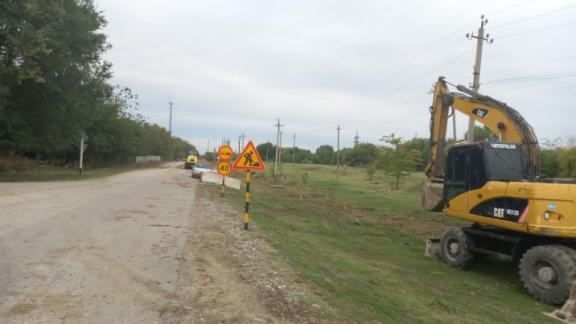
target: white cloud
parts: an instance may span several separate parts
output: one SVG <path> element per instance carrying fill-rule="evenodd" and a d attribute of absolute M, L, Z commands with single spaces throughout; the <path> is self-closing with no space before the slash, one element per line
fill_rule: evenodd
<path fill-rule="evenodd" d="M 428 109 L 431 100 L 428 92 L 438 75 L 444 75 L 454 83 L 466 84 L 471 81 L 474 42 L 465 39 L 464 34 L 477 29 L 479 15 L 519 3 L 492 0 L 462 5 L 461 1 L 316 1 L 212 0 L 208 1 L 98 0 L 99 5 L 110 23 L 105 30 L 114 48 L 106 56 L 114 63 L 115 82 L 133 88 L 140 96 L 142 112 L 153 122 L 165 125 L 167 120 L 167 102 L 171 96 L 175 104 L 174 133 L 204 146 L 208 139 L 235 138 L 243 131 L 257 141 L 271 140 L 275 137 L 274 121 L 280 117 L 286 134 L 296 133 L 299 146 L 313 148 L 322 144 L 335 144 L 335 128 L 339 123 L 343 128 L 344 145 L 351 145 L 354 134 L 358 130 L 362 140 L 376 141 L 384 134 L 395 133 L 403 137 L 428 136 Z M 497 26 L 568 6 L 569 0 L 531 1 L 490 15 L 487 29 L 495 39 L 494 44 L 486 45 L 483 60 L 482 81 L 514 76 L 576 69 L 576 44 L 569 40 L 576 30 L 576 24 L 512 37 L 504 36 L 573 20 L 576 7 L 508 26 Z M 573 135 L 571 118 L 561 118 L 573 110 L 575 79 L 566 79 L 511 87 L 482 86 L 481 91 L 507 102 L 523 113 L 542 139 Z M 457 128 L 462 131 L 466 120 L 461 117 Z"/>

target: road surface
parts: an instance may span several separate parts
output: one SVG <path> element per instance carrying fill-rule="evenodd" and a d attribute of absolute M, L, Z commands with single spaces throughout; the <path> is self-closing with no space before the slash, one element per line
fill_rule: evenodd
<path fill-rule="evenodd" d="M 207 191 L 207 187 L 194 179 L 178 163 L 159 168 L 135 171 L 97 180 L 33 183 L 0 183 L 0 323 L 148 323 L 245 322 L 249 323 L 314 321 L 309 317 L 308 307 L 299 302 L 305 288 L 296 284 L 290 272 L 266 261 L 266 245 L 241 230 L 240 217 Z"/>

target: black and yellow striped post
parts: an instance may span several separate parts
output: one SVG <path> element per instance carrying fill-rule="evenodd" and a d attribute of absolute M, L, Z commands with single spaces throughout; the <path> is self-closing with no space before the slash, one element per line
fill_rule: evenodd
<path fill-rule="evenodd" d="M 225 176 L 222 176 L 222 181 L 221 185 L 220 192 L 221 197 L 224 197 L 225 187 Z"/>
<path fill-rule="evenodd" d="M 251 176 L 251 172 L 250 170 L 246 170 L 246 175 L 245 179 L 246 183 L 245 202 L 245 212 L 243 217 L 244 229 L 248 231 L 248 225 L 250 220 L 250 216 L 249 212 L 251 199 L 250 186 Z"/>

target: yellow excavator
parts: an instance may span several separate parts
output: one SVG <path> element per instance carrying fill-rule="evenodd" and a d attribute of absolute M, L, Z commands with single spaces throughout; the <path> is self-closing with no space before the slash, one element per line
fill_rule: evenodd
<path fill-rule="evenodd" d="M 448 82 L 441 76 L 434 86 L 430 126 L 431 159 L 425 170 L 427 180 L 423 187 L 422 202 L 424 208 L 433 211 L 442 211 L 445 215 L 471 222 L 468 227 L 448 227 L 439 240 L 438 253 L 441 260 L 454 267 L 467 268 L 475 257 L 483 255 L 496 255 L 510 259 L 518 264 L 520 277 L 529 293 L 543 302 L 560 305 L 569 298 L 571 287 L 576 278 L 576 181 L 564 179 L 544 179 L 539 176 L 541 162 L 538 141 L 532 128 L 518 112 L 504 103 L 487 96 L 478 94 L 463 86 L 456 86 L 458 92 L 450 92 Z M 492 141 L 457 143 L 447 148 L 446 135 L 450 116 L 457 111 L 463 113 L 491 130 L 498 140 Z"/>

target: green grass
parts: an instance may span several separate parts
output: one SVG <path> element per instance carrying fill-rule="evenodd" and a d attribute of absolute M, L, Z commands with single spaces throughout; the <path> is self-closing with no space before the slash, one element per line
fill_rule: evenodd
<path fill-rule="evenodd" d="M 102 168 L 84 168 L 82 175 L 80 175 L 78 169 L 74 168 L 54 167 L 50 166 L 40 165 L 37 167 L 14 171 L 4 171 L 0 172 L 0 181 L 5 182 L 43 181 L 72 180 L 81 180 L 104 177 L 143 168 L 157 166 L 156 164 L 152 164 L 144 166 L 139 166 L 132 164 L 128 165 Z"/>
<path fill-rule="evenodd" d="M 414 322 L 492 323 L 497 322 L 539 323 L 549 321 L 542 313 L 552 311 L 554 307 L 537 302 L 526 293 L 519 280 L 515 266 L 490 258 L 480 260 L 468 271 L 453 269 L 440 262 L 423 258 L 425 238 L 439 235 L 446 226 L 463 223 L 446 217 L 441 214 L 424 211 L 420 206 L 419 188 L 424 179 L 423 174 L 414 174 L 404 179 L 400 191 L 390 191 L 388 183 L 392 180 L 382 175 L 375 177 L 376 184 L 369 182 L 363 169 L 347 168 L 344 175 L 336 176 L 334 167 L 313 165 L 284 165 L 281 182 L 273 182 L 268 172 L 255 175 L 252 187 L 253 196 L 252 215 L 258 234 L 263 236 L 311 287 L 319 295 L 334 308 L 337 318 L 351 321 Z M 227 195 L 240 210 L 242 206 L 242 192 Z M 302 175 L 305 171 L 309 174 L 307 184 L 303 184 Z"/>

